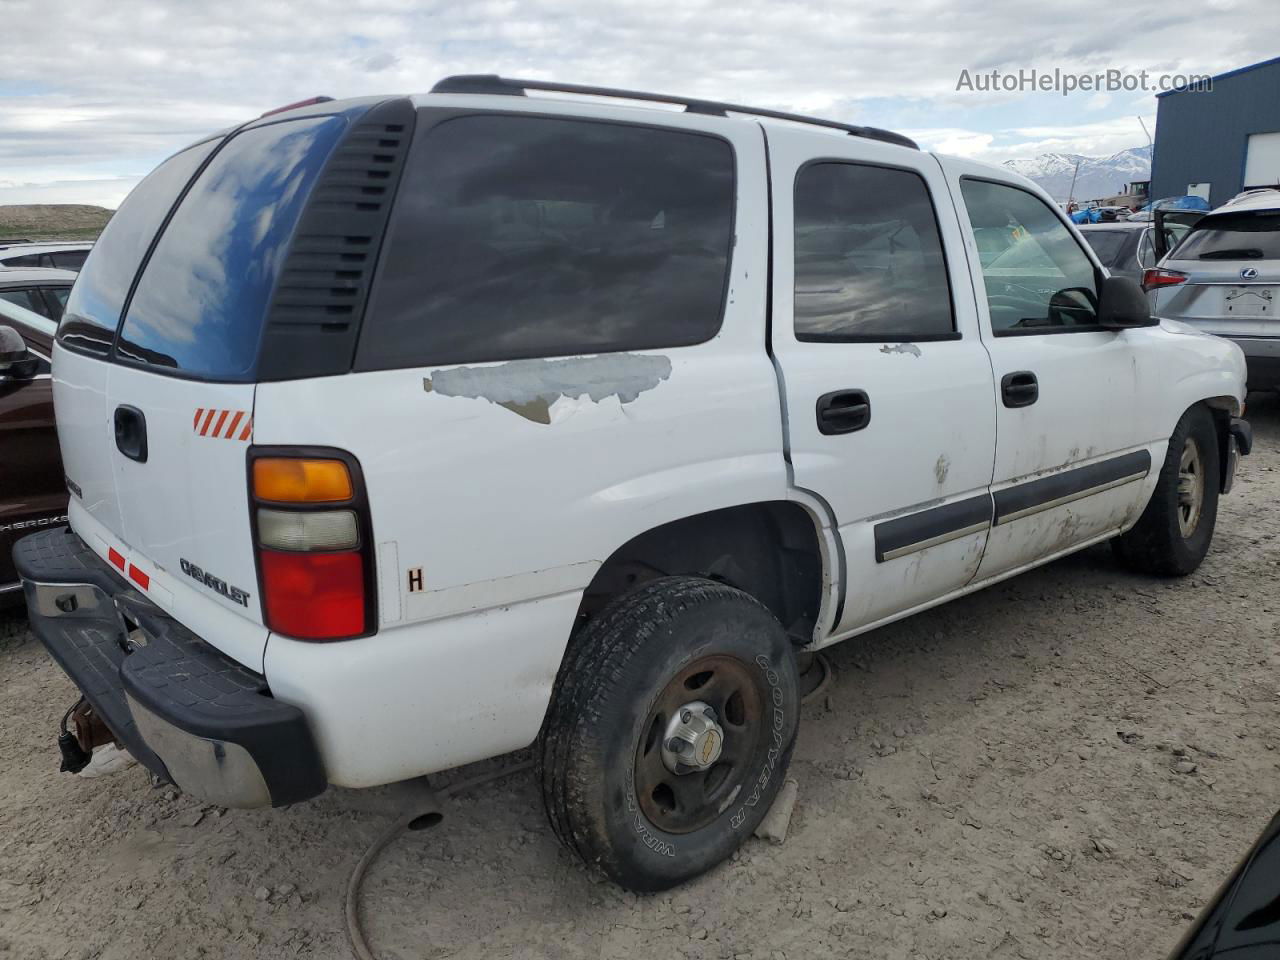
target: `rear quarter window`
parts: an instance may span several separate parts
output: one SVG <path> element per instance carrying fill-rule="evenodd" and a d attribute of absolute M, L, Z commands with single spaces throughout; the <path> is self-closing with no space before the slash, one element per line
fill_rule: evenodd
<path fill-rule="evenodd" d="M 598 121 L 502 115 L 475 115 L 449 119 L 421 130 L 406 167 L 357 354 L 358 370 L 593 353 L 691 345 L 712 338 L 720 328 L 732 242 L 735 174 L 732 147 L 719 137 L 692 132 Z"/>
<path fill-rule="evenodd" d="M 104 354 L 109 351 L 129 289 L 147 250 L 181 192 L 217 145 L 218 140 L 210 140 L 185 149 L 164 162 L 138 184 L 107 223 L 83 265 L 66 307 L 58 337 L 65 347 Z"/>
<path fill-rule="evenodd" d="M 341 118 L 332 116 L 284 121 L 246 130 L 234 136 L 212 159 L 185 196 L 164 231 L 143 272 L 122 327 L 118 353 L 120 360 L 165 368 L 191 377 L 221 380 L 251 379 L 266 310 L 292 235 L 312 186 L 347 123 Z M 96 250 L 85 269 L 93 268 Z"/>

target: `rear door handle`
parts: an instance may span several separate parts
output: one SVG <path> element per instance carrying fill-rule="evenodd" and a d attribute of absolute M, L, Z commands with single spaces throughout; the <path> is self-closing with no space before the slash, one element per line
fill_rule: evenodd
<path fill-rule="evenodd" d="M 1015 408 L 1030 406 L 1038 400 L 1038 382 L 1035 374 L 1029 371 L 1018 371 L 1004 375 L 1001 381 L 1001 389 L 1002 401 L 1006 407 Z"/>
<path fill-rule="evenodd" d="M 126 404 L 117 407 L 114 413 L 114 429 L 117 448 L 125 457 L 144 464 L 147 460 L 148 452 L 147 435 L 145 415 L 137 408 Z"/>
<path fill-rule="evenodd" d="M 816 406 L 816 414 L 818 429 L 824 435 L 846 434 L 863 429 L 869 424 L 871 417 L 870 399 L 864 390 L 849 389 L 830 392 L 819 397 Z"/>

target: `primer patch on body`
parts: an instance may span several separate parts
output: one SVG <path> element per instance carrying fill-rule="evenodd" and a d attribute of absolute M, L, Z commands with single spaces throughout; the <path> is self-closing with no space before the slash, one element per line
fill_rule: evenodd
<path fill-rule="evenodd" d="M 587 357 L 515 360 L 493 366 L 477 367 L 465 366 L 432 371 L 423 381 L 424 390 L 446 396 L 481 399 L 503 407 L 533 422 L 547 424 L 551 422 L 550 407 L 561 398 L 577 399 L 584 396 L 596 403 L 615 395 L 622 404 L 632 402 L 642 393 L 655 387 L 671 375 L 671 363 L 668 357 L 619 353 Z"/>
<path fill-rule="evenodd" d="M 880 352 L 886 354 L 899 354 L 910 355 L 918 358 L 922 356 L 922 352 L 916 344 L 912 343 L 901 343 L 897 344 L 880 346 Z"/>

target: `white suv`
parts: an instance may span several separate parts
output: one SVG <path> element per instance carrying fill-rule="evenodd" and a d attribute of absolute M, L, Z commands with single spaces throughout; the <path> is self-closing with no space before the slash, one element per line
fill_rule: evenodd
<path fill-rule="evenodd" d="M 86 696 L 62 742 L 68 767 L 111 738 L 186 791 L 223 805 L 293 804 L 335 784 L 357 788 L 423 775 L 535 744 L 547 809 L 563 843 L 631 889 L 667 888 L 725 859 L 767 812 L 792 753 L 799 714 L 797 652 L 824 647 L 1105 539 L 1136 569 L 1185 575 L 1209 549 L 1218 498 L 1249 442 L 1240 349 L 1185 326 L 1152 322 L 1137 285 L 1108 275 L 1054 203 L 1032 183 L 1003 169 L 932 155 L 888 132 L 695 100 L 462 76 L 421 97 L 315 103 L 267 116 L 178 152 L 142 182 L 112 219 L 79 275 L 53 355 L 56 410 L 70 497 L 70 529 L 29 536 L 15 548 L 35 631 Z M 525 96 L 540 88 L 595 95 L 590 102 Z M 644 98 L 684 104 L 683 112 L 635 105 Z"/>

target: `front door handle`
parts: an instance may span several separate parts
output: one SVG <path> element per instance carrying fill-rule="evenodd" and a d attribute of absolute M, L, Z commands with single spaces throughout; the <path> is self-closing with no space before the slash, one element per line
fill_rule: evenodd
<path fill-rule="evenodd" d="M 1035 374 L 1029 371 L 1018 371 L 1004 375 L 1001 381 L 1001 390 L 1002 400 L 1005 406 L 1011 408 L 1025 407 L 1034 404 L 1038 398 L 1038 382 Z"/>
<path fill-rule="evenodd" d="M 820 432 L 825 435 L 845 434 L 863 429 L 869 424 L 871 417 L 871 409 L 869 397 L 864 390 L 849 389 L 829 392 L 818 398 L 816 406 L 817 425 Z"/>
<path fill-rule="evenodd" d="M 114 415 L 114 429 L 117 448 L 124 456 L 141 463 L 146 463 L 148 455 L 147 434 L 145 416 L 137 407 L 122 405 L 116 408 Z"/>

